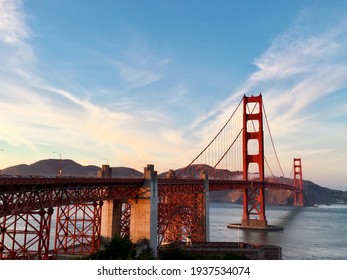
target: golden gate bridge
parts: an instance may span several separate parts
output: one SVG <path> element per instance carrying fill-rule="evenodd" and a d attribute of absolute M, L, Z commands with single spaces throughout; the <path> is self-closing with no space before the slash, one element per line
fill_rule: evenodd
<path fill-rule="evenodd" d="M 302 171 L 301 158 L 293 158 L 293 179 L 286 178 L 278 158 L 261 94 L 257 96 L 244 96 L 228 120 L 211 141 L 186 167 L 175 171 L 171 169 L 164 177 L 158 176 L 152 164 L 144 168 L 144 178 L 112 178 L 108 165 L 103 165 L 100 178 L 0 178 L 0 259 L 47 259 L 56 254 L 88 255 L 100 249 L 101 241 L 108 241 L 115 235 L 130 236 L 135 242 L 144 238 L 149 239 L 152 248 L 156 249 L 163 244 L 186 240 L 188 236 L 194 242 L 209 242 L 209 215 L 208 210 L 209 192 L 221 190 L 243 190 L 243 215 L 239 226 L 256 229 L 268 229 L 269 225 L 266 216 L 265 189 L 280 190 L 287 190 L 292 192 L 295 206 L 303 206 Z M 264 151 L 265 133 L 264 122 L 275 157 L 275 161 L 270 161 Z M 269 163 L 276 162 L 282 175 L 276 177 Z"/>

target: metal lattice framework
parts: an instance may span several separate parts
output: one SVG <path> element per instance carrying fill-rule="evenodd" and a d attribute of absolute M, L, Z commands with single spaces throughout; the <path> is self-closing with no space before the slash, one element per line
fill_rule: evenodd
<path fill-rule="evenodd" d="M 85 254 L 93 252 L 99 248 L 100 236 L 101 209 L 102 201 L 110 199 L 120 199 L 135 198 L 138 194 L 139 187 L 143 185 L 144 179 L 137 179 L 119 178 L 115 179 L 105 178 L 0 178 L 0 222 L 1 226 L 0 237 L 0 259 L 10 258 L 15 259 L 45 259 L 54 252 L 49 252 L 49 238 L 51 230 L 51 216 L 55 208 L 57 212 L 57 220 L 55 240 L 55 253 L 63 254 L 78 253 Z M 122 212 L 122 234 L 129 234 L 130 214 L 128 205 Z M 95 202 L 99 201 L 96 207 Z"/>
<path fill-rule="evenodd" d="M 37 210 L 66 205 L 87 203 L 95 201 L 99 201 L 113 199 L 122 199 L 130 197 L 135 197 L 139 187 L 144 185 L 144 179 L 119 178 L 115 179 L 102 178 L 0 178 L 0 217 L 18 213 L 23 213 L 30 210 Z"/>
<path fill-rule="evenodd" d="M 54 250 L 55 254 L 70 254 L 89 255 L 100 249 L 100 234 L 101 224 L 102 202 L 95 202 L 93 203 L 62 206 L 57 208 L 56 228 Z"/>
<path fill-rule="evenodd" d="M 158 191 L 159 202 L 158 203 L 158 245 L 168 242 L 176 242 L 184 240 L 190 235 L 193 242 L 201 242 L 206 240 L 206 218 L 205 189 L 203 180 L 179 180 L 171 179 L 167 180 L 163 179 L 159 179 L 160 187 Z"/>
<path fill-rule="evenodd" d="M 4 217 L 1 223 L 0 259 L 49 259 L 50 232 L 51 228 L 51 217 L 54 209 L 50 208 L 46 210 L 42 209 L 38 211 L 32 211 L 24 213 L 11 215 Z"/>
<path fill-rule="evenodd" d="M 121 219 L 120 230 L 120 235 L 121 237 L 130 236 L 130 227 L 131 209 L 131 204 L 129 203 L 122 203 Z"/>

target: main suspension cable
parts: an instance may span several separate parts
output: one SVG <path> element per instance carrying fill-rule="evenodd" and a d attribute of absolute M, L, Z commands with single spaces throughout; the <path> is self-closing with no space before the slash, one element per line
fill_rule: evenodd
<path fill-rule="evenodd" d="M 278 165 L 281 171 L 283 177 L 286 178 L 281 165 L 279 160 L 278 156 L 274 143 L 272 135 L 269 124 L 265 108 L 264 103 L 263 104 L 263 109 L 266 122 L 269 133 L 269 134 L 271 141 L 272 145 L 276 158 Z"/>
<path fill-rule="evenodd" d="M 212 145 L 217 138 L 222 132 L 231 120 L 239 108 L 243 100 L 242 98 L 241 100 L 231 116 L 230 117 L 225 124 L 218 133 L 210 142 L 188 165 L 177 174 L 177 178 L 178 177 L 186 171 L 201 155 Z"/>

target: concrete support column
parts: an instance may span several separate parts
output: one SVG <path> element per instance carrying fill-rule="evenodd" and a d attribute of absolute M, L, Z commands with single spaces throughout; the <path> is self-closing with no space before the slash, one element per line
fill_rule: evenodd
<path fill-rule="evenodd" d="M 102 165 L 102 166 L 101 170 L 98 170 L 97 175 L 98 178 L 111 178 L 112 176 L 112 167 L 111 169 L 109 165 Z"/>
<path fill-rule="evenodd" d="M 151 175 L 149 179 L 150 185 L 150 245 L 153 249 L 156 255 L 157 254 L 158 240 L 158 178 L 157 173 L 158 172 L 154 171 L 154 167 L 152 164 L 150 171 L 150 175 Z"/>
<path fill-rule="evenodd" d="M 204 204 L 205 202 L 205 242 L 210 242 L 210 231 L 209 212 L 209 183 L 208 174 L 205 172 L 207 171 L 204 171 L 200 173 L 200 178 L 204 180 L 205 196 Z"/>
<path fill-rule="evenodd" d="M 109 242 L 114 236 L 122 234 L 121 233 L 121 221 L 122 201 L 120 200 L 107 200 L 109 201 L 104 201 L 103 208 L 102 206 L 101 228 L 101 242 Z"/>
<path fill-rule="evenodd" d="M 145 182 L 143 188 L 139 189 L 138 195 L 135 199 L 129 200 L 131 207 L 130 235 L 134 243 L 138 241 L 145 238 L 150 240 L 150 245 L 156 253 L 157 249 L 157 240 L 158 198 L 158 180 L 157 173 L 154 169 L 154 165 L 147 165 L 144 170 Z"/>
<path fill-rule="evenodd" d="M 121 227 L 121 221 L 122 201 L 118 200 L 108 200 L 103 202 L 101 222 L 101 235 L 100 233 L 101 242 L 109 242 L 115 235 L 120 235 Z M 98 170 L 97 178 L 112 178 L 112 168 L 108 165 L 102 165 L 101 170 Z"/>

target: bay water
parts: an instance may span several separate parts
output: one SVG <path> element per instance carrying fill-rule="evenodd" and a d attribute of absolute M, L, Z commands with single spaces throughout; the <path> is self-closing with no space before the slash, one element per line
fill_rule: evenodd
<path fill-rule="evenodd" d="M 320 205 L 316 207 L 267 206 L 266 211 L 267 220 L 269 225 L 275 225 L 284 227 L 282 231 L 262 231 L 252 230 L 230 229 L 226 227 L 230 223 L 240 223 L 243 211 L 243 206 L 239 204 L 227 203 L 217 203 L 211 202 L 209 207 L 210 227 L 210 242 L 245 242 L 255 244 L 277 245 L 282 247 L 282 258 L 286 260 L 347 260 L 347 205 L 338 204 L 329 206 L 325 205 Z"/>

